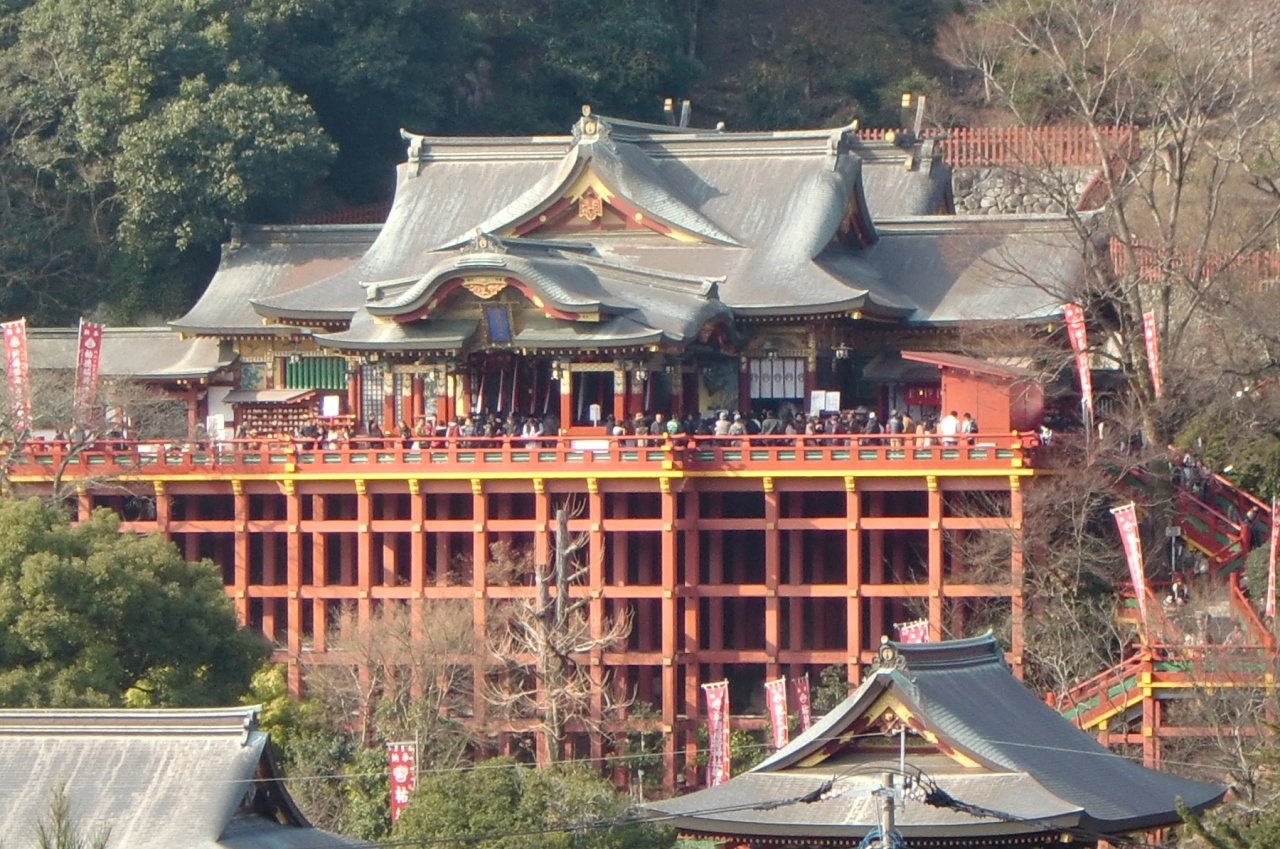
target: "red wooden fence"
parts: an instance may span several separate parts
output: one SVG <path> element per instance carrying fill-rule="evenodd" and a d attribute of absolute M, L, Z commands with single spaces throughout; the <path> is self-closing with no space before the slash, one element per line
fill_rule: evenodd
<path fill-rule="evenodd" d="M 1010 166 L 1030 164 L 1047 164 L 1061 166 L 1096 166 L 1100 159 L 1090 128 L 1080 126 L 1046 126 L 1031 128 L 956 128 L 948 130 L 927 130 L 922 132 L 922 137 L 937 139 L 946 162 L 956 167 L 995 166 Z M 1098 132 L 1108 154 L 1129 158 L 1136 154 L 1139 134 L 1133 127 L 1099 127 Z M 887 132 L 901 133 L 905 130 L 873 129 L 859 129 L 856 134 L 865 141 L 883 141 Z"/>
<path fill-rule="evenodd" d="M 1154 281 L 1162 278 L 1162 267 L 1168 262 L 1170 272 L 1194 279 L 1226 274 L 1237 275 L 1244 281 L 1280 280 L 1280 250 L 1257 250 L 1234 257 L 1225 252 L 1207 251 L 1200 260 L 1200 272 L 1196 273 L 1196 252 L 1189 250 L 1174 251 L 1167 259 L 1162 246 L 1152 243 L 1138 242 L 1133 245 L 1139 266 L 1138 274 L 1143 280 Z M 1123 244 L 1113 238 L 1110 243 L 1110 257 L 1117 274 L 1127 274 L 1128 264 Z"/>

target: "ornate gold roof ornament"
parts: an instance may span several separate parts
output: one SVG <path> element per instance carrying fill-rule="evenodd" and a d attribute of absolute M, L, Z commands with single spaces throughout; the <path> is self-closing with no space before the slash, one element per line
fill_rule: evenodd
<path fill-rule="evenodd" d="M 473 233 L 469 242 L 461 246 L 461 253 L 488 253 L 507 254 L 507 248 L 501 239 L 494 235 L 482 232 L 478 227 Z"/>

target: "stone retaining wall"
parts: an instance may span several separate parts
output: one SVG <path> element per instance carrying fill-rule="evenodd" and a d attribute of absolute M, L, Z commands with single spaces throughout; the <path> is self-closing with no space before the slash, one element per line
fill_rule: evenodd
<path fill-rule="evenodd" d="M 1025 179 L 1014 170 L 997 167 L 958 168 L 953 172 L 952 183 L 956 212 L 962 214 L 1064 213 L 1060 200 L 1042 187 Z M 1057 178 L 1071 189 L 1071 202 L 1073 209 L 1096 173 L 1094 168 L 1069 168 L 1060 171 Z"/>

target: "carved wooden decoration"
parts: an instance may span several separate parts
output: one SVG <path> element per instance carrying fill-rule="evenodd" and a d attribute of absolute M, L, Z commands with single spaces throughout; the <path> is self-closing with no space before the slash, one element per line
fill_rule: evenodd
<path fill-rule="evenodd" d="M 506 288 L 508 284 L 504 278 L 498 278 L 485 277 L 481 278 L 468 278 L 463 281 L 462 286 L 477 297 L 486 300 L 490 299 L 496 296 Z"/>
<path fill-rule="evenodd" d="M 585 194 L 579 199 L 578 210 L 578 215 L 582 218 L 588 221 L 593 221 L 601 217 L 604 211 L 603 199 L 595 194 Z"/>

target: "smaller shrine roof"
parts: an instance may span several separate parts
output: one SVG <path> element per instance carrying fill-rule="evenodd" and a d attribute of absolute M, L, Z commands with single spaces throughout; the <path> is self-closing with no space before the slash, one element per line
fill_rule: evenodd
<path fill-rule="evenodd" d="M 1073 297 L 1086 275 L 1086 245 L 1072 221 L 1057 215 L 1002 215 L 998 216 L 922 216 L 877 222 L 880 241 L 862 254 L 866 261 L 884 279 L 893 281 L 893 291 L 918 307 L 907 320 L 911 323 L 943 323 L 965 321 L 1032 320 L 1060 315 L 1062 302 Z"/>
<path fill-rule="evenodd" d="M 0 833 L 24 846 L 36 823 L 46 818 L 53 790 L 62 786 L 77 824 L 87 836 L 110 828 L 110 845 L 140 849 L 287 849 L 336 849 L 363 845 L 311 827 L 285 791 L 269 751 L 267 734 L 256 729 L 259 706 L 218 709 L 148 710 L 0 710 Z"/>
<path fill-rule="evenodd" d="M 213 338 L 183 338 L 178 332 L 162 327 L 137 327 L 121 328 L 105 327 L 99 369 L 104 377 L 125 377 L 143 380 L 176 380 L 208 377 L 232 363 L 233 357 L 229 349 Z M 28 346 L 31 369 L 75 370 L 78 353 L 78 328 L 30 328 L 28 332 Z"/>
<path fill-rule="evenodd" d="M 949 838 L 979 841 L 984 837 L 1076 830 L 1098 835 L 1116 835 L 1178 823 L 1175 798 L 1197 811 L 1219 801 L 1227 788 L 1150 770 L 1106 749 L 1039 700 L 1011 674 L 1000 646 L 990 634 L 980 638 L 925 644 L 888 643 L 859 689 L 787 746 L 750 771 L 716 787 L 648 805 L 683 831 L 730 837 L 783 836 L 792 838 L 858 840 L 878 825 L 878 801 L 869 794 L 880 784 L 880 770 L 897 771 L 897 747 L 859 742 L 885 736 L 873 726 L 883 714 L 911 729 L 912 738 L 933 741 L 918 754 L 908 748 L 907 767 L 917 769 L 960 806 L 937 807 L 910 801 L 896 818 L 903 838 Z"/>
<path fill-rule="evenodd" d="M 318 226 L 247 227 L 237 240 L 224 247 L 222 259 L 216 274 L 194 307 L 183 317 L 170 323 L 171 327 L 185 332 L 223 335 L 272 333 L 269 323 L 253 307 L 252 300 L 271 298 L 304 288 L 354 265 L 366 252 L 380 231 L 380 226 L 360 225 L 326 225 Z"/>

